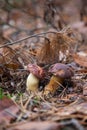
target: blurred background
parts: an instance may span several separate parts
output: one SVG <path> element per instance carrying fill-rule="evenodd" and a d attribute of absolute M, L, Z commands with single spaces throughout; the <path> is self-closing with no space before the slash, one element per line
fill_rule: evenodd
<path fill-rule="evenodd" d="M 87 24 L 87 1 L 85 0 L 42 0 L 44 1 L 38 0 L 0 0 L 0 32 L 1 36 L 7 39 L 9 39 L 10 34 L 11 35 L 14 35 L 14 41 L 17 34 L 17 36 L 21 33 L 22 36 L 29 34 L 27 35 L 32 34 L 38 32 L 42 32 L 51 29 L 55 29 L 59 31 L 60 30 L 67 26 L 67 25 L 72 27 L 78 30 L 82 33 L 84 33 L 84 29 L 83 31 L 81 27 L 82 27 L 84 23 Z"/>

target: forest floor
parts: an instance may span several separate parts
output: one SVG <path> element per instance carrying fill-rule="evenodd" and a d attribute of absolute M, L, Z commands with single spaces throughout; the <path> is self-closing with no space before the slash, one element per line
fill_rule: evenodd
<path fill-rule="evenodd" d="M 0 0 L 1 5 L 0 6 L 0 130 L 87 130 L 87 4 L 86 0 L 65 0 L 67 1 L 55 0 L 42 1 L 40 0 L 19 0 L 21 1 L 13 0 Z M 49 94 L 44 95 L 45 90 L 51 79 L 52 74 L 49 73 L 50 66 L 51 68 L 56 63 L 60 63 L 67 66 L 72 71 L 73 75 L 69 78 L 65 78 L 64 81 L 59 82 L 56 88 L 50 85 L 49 86 Z M 27 78 L 30 73 L 26 67 L 31 64 L 36 65 L 42 68 L 45 72 L 45 76 L 39 80 L 39 84 L 38 91 L 34 92 L 30 92 L 27 90 L 26 83 Z M 62 71 L 56 71 L 57 75 L 62 73 L 65 74 L 62 69 Z"/>

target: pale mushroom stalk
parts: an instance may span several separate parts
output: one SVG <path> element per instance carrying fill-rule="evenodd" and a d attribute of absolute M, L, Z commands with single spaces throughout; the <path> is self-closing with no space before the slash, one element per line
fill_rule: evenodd
<path fill-rule="evenodd" d="M 38 91 L 39 81 L 39 80 L 36 76 L 31 73 L 30 73 L 28 77 L 27 76 L 26 84 L 27 88 L 25 89 L 28 91 Z"/>

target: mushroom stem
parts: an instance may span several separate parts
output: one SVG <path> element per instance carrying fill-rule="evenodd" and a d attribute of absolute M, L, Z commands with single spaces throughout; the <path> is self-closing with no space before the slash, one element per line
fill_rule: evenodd
<path fill-rule="evenodd" d="M 57 90 L 61 83 L 62 85 L 63 81 L 63 78 L 53 75 L 51 78 L 49 83 L 47 83 L 49 84 L 45 86 L 44 94 L 46 95 L 50 94 L 48 93 L 54 94 L 56 90 Z"/>
<path fill-rule="evenodd" d="M 31 72 L 27 78 L 26 83 L 27 88 L 26 88 L 28 92 L 33 91 L 35 92 L 38 91 L 39 81 L 39 77 L 38 79 L 35 75 L 34 76 Z"/>

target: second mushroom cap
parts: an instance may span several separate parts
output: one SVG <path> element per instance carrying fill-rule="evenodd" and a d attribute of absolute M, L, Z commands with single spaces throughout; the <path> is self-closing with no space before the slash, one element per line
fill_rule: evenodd
<path fill-rule="evenodd" d="M 57 64 L 53 64 L 49 69 L 49 72 L 56 76 L 58 76 L 62 78 L 71 78 L 74 74 L 74 73 L 71 67 L 70 68 L 67 64 L 59 63 L 55 63 Z"/>

